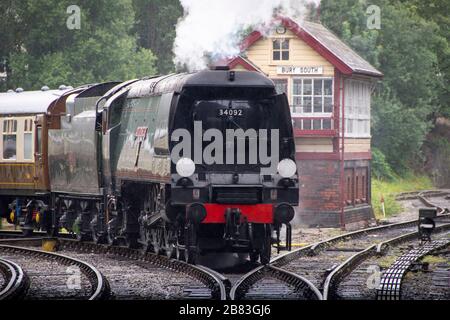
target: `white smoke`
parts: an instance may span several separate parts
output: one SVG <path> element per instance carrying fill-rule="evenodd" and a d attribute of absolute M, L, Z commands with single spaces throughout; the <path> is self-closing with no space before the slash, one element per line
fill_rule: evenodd
<path fill-rule="evenodd" d="M 318 5 L 321 0 L 179 0 L 184 9 L 184 15 L 177 24 L 176 37 L 173 50 L 175 55 L 174 62 L 177 67 L 186 68 L 191 71 L 205 69 L 211 59 L 218 60 L 235 56 L 240 52 L 239 47 L 244 32 L 253 29 L 266 33 L 275 15 L 282 15 L 290 18 L 298 22 L 302 20 L 307 12 L 306 4 L 313 2 Z"/>

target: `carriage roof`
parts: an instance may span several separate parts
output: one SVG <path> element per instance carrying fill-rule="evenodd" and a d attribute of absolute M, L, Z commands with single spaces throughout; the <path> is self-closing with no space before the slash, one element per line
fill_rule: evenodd
<path fill-rule="evenodd" d="M 36 91 L 12 92 L 0 93 L 0 114 L 36 114 L 47 113 L 48 109 L 52 102 L 59 98 L 63 94 L 70 90 L 58 90 Z"/>

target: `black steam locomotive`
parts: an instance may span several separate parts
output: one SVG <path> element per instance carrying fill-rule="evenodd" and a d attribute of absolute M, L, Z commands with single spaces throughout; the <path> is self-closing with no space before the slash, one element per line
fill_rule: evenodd
<path fill-rule="evenodd" d="M 276 245 L 280 249 L 290 249 L 291 231 L 289 223 L 294 217 L 294 206 L 298 205 L 299 192 L 293 133 L 288 103 L 285 94 L 277 95 L 272 81 L 259 73 L 219 69 L 187 74 L 176 74 L 133 80 L 123 83 L 106 83 L 65 90 L 54 96 L 45 112 L 47 129 L 34 146 L 46 154 L 35 161 L 44 161 L 48 166 L 42 175 L 49 181 L 47 187 L 20 193 L 20 186 L 2 185 L 1 199 L 3 204 L 2 214 L 26 230 L 37 226 L 54 234 L 63 228 L 76 234 L 80 240 L 103 242 L 134 247 L 140 246 L 147 250 L 195 263 L 197 255 L 212 252 L 247 252 L 252 260 L 266 263 L 270 260 L 271 246 Z M 280 230 L 286 231 L 285 244 L 281 245 Z M 17 98 L 18 104 L 21 93 L 6 93 Z"/>

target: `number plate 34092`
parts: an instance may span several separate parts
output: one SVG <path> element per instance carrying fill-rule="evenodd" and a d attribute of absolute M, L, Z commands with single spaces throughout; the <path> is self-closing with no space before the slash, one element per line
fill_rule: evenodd
<path fill-rule="evenodd" d="M 235 116 L 237 117 L 244 116 L 244 110 L 242 109 L 225 109 L 220 108 L 222 109 L 218 109 L 218 116 L 225 116 L 223 117 L 230 116 Z"/>

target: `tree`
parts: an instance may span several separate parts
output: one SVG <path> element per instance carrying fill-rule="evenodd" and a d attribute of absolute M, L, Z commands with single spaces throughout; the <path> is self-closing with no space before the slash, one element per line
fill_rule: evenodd
<path fill-rule="evenodd" d="M 436 35 L 440 38 L 436 43 L 435 50 L 437 57 L 439 73 L 437 75 L 441 77 L 442 83 L 438 93 L 438 102 L 439 108 L 437 112 L 439 114 L 450 118 L 450 45 L 448 39 L 450 39 L 450 18 L 448 11 L 450 4 L 449 0 L 431 0 L 427 1 L 413 0 L 404 1 L 410 4 L 411 7 L 415 12 L 428 21 L 433 21 L 438 27 L 435 31 Z"/>
<path fill-rule="evenodd" d="M 395 169 L 397 173 L 405 173 L 409 168 L 416 167 L 421 167 L 423 160 L 421 149 L 427 133 L 430 128 L 430 124 L 423 119 L 417 116 L 413 109 L 407 108 L 396 98 L 385 96 L 375 96 L 372 105 L 374 111 L 372 123 L 373 144 L 382 151 L 386 158 L 386 161 Z"/>
<path fill-rule="evenodd" d="M 68 30 L 66 23 L 69 16 L 66 9 L 74 2 L 69 0 L 42 0 L 38 1 L 28 0 L 18 2 L 13 0 L 5 14 L 12 31 L 21 35 L 18 39 L 9 40 L 9 51 L 0 51 L 4 55 L 8 52 L 8 87 L 20 86 L 26 89 L 37 89 L 44 85 L 56 87 L 63 83 L 75 86 L 85 83 L 118 80 L 126 80 L 131 78 L 152 75 L 156 72 L 155 67 L 156 58 L 149 49 L 138 48 L 136 36 L 133 32 L 134 15 L 132 0 L 109 1 L 105 0 L 93 1 L 81 0 L 77 2 L 81 13 L 81 29 Z"/>
<path fill-rule="evenodd" d="M 398 172 L 411 166 L 420 167 L 422 157 L 421 146 L 430 127 L 430 121 L 438 111 L 442 110 L 441 103 L 445 82 L 438 52 L 446 56 L 448 25 L 443 22 L 439 24 L 421 15 L 421 11 L 431 15 L 437 11 L 426 8 L 429 4 L 416 0 L 407 0 L 403 1 L 387 0 L 360 1 L 348 0 L 337 1 L 329 0 L 321 0 L 321 21 L 361 55 L 385 74 L 378 94 L 375 98 L 372 105 L 373 120 L 372 125 L 373 143 L 386 157 L 387 162 Z M 369 5 L 377 5 L 381 10 L 381 28 L 377 30 L 369 30 L 367 26 L 367 16 L 366 11 Z M 441 15 L 446 15 L 444 0 L 436 0 L 432 2 L 440 4 Z M 444 18 L 434 18 L 440 21 L 448 21 Z M 446 26 L 446 32 L 439 31 Z"/>
<path fill-rule="evenodd" d="M 135 29 L 139 37 L 138 43 L 141 47 L 151 49 L 158 57 L 157 66 L 159 73 L 167 73 L 174 70 L 172 49 L 174 40 L 176 35 L 176 25 L 178 20 L 183 14 L 183 10 L 180 4 L 179 0 L 134 0 L 133 3 L 136 14 L 136 18 Z"/>

